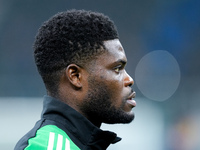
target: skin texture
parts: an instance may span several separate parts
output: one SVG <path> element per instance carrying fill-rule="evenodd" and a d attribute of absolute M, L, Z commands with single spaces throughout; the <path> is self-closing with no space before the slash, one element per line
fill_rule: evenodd
<path fill-rule="evenodd" d="M 134 106 L 128 103 L 127 104 L 127 100 L 135 96 L 135 92 L 130 88 L 134 83 L 133 79 L 129 76 L 125 70 L 125 66 L 127 62 L 127 59 L 123 47 L 118 39 L 103 41 L 106 48 L 106 52 L 102 54 L 94 60 L 90 61 L 86 67 L 81 67 L 74 64 L 69 65 L 66 69 L 65 73 L 66 74 L 62 76 L 60 84 L 60 96 L 59 98 L 86 117 L 88 119 L 95 125 L 100 127 L 102 122 L 109 123 L 129 123 L 134 119 L 134 115 L 131 110 Z"/>

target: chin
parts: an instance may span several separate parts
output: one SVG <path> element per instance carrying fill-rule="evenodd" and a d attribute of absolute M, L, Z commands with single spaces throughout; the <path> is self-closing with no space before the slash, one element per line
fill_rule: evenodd
<path fill-rule="evenodd" d="M 121 124 L 119 123 L 123 124 L 127 124 L 130 123 L 134 120 L 135 116 L 134 113 L 130 112 L 126 113 L 125 113 L 118 115 L 116 113 L 114 117 L 111 117 L 107 116 L 107 117 L 103 119 L 103 123 L 112 124 Z"/>

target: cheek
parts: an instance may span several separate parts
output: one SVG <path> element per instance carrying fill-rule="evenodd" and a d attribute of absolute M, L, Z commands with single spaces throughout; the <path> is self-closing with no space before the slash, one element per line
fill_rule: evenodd
<path fill-rule="evenodd" d="M 107 75 L 109 76 L 100 76 L 102 81 L 104 82 L 109 89 L 113 89 L 114 91 L 117 90 L 122 90 L 123 86 L 123 80 L 119 78 L 111 76 Z"/>
<path fill-rule="evenodd" d="M 123 90 L 123 85 L 124 85 L 122 76 L 118 75 L 114 76 L 110 76 L 110 86 L 114 89 L 118 91 L 118 92 Z"/>
<path fill-rule="evenodd" d="M 123 95 L 124 97 L 123 92 L 123 82 L 121 81 L 112 79 L 109 83 L 108 81 L 109 85 L 106 85 L 109 87 L 109 91 L 111 98 L 112 104 L 116 106 L 116 107 L 120 107 L 124 98 Z"/>
<path fill-rule="evenodd" d="M 124 83 L 123 80 L 123 75 L 121 74 L 117 74 L 113 72 L 107 72 L 105 73 L 104 71 L 104 74 L 100 75 L 100 80 L 103 81 L 103 82 L 106 86 L 109 94 L 112 98 L 112 101 L 118 102 L 116 101 L 122 101 L 121 98 L 122 100 Z"/>

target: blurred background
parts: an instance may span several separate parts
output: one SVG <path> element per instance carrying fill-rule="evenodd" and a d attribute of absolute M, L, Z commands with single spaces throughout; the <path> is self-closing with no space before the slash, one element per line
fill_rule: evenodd
<path fill-rule="evenodd" d="M 125 50 L 128 60 L 126 69 L 136 82 L 133 87 L 137 94 L 136 99 L 137 103 L 137 107 L 133 109 L 135 115 L 135 119 L 131 124 L 125 125 L 103 125 L 102 129 L 115 131 L 122 139 L 122 141 L 109 147 L 109 150 L 120 150 L 124 149 L 131 150 L 200 150 L 200 62 L 199 58 L 200 54 L 200 0 L 117 0 L 113 1 L 109 0 L 105 1 L 83 0 L 61 0 L 57 1 L 53 0 L 0 0 L 0 134 L 0 149 L 5 150 L 13 149 L 17 141 L 28 131 L 34 126 L 35 122 L 39 119 L 42 108 L 42 98 L 46 93 L 44 86 L 34 63 L 32 45 L 38 29 L 42 23 L 56 13 L 70 9 L 83 9 L 101 12 L 109 16 L 115 23 L 118 29 L 121 42 Z"/>

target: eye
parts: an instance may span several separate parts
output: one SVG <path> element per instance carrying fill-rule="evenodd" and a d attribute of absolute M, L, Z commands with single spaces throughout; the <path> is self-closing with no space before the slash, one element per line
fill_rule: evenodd
<path fill-rule="evenodd" d="M 120 68 L 118 67 L 114 69 L 115 72 L 119 72 L 120 70 Z"/>
<path fill-rule="evenodd" d="M 114 71 L 117 73 L 121 72 L 119 71 L 122 70 L 123 67 L 120 65 L 116 67 L 115 66 Z"/>

